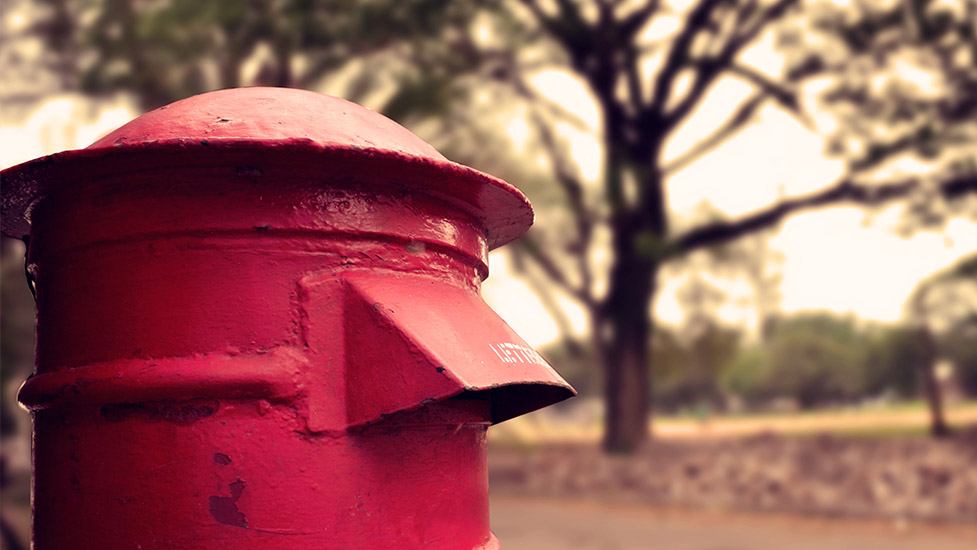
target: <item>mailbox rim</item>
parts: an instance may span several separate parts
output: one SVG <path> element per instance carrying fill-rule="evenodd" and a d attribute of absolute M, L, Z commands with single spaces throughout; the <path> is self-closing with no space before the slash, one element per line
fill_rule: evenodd
<path fill-rule="evenodd" d="M 446 160 L 407 154 L 393 150 L 316 141 L 308 138 L 281 140 L 224 138 L 210 139 L 188 138 L 142 142 L 119 146 L 69 150 L 41 157 L 0 171 L 4 189 L 0 201 L 3 233 L 16 238 L 30 233 L 30 212 L 34 204 L 68 186 L 79 185 L 111 175 L 131 173 L 177 164 L 198 164 L 202 158 L 216 168 L 237 165 L 243 160 L 254 167 L 292 157 L 338 159 L 348 163 L 344 169 L 323 174 L 325 188 L 330 180 L 340 181 L 351 178 L 365 182 L 392 182 L 387 175 L 370 174 L 370 163 L 385 162 L 400 168 L 394 181 L 421 193 L 447 195 L 468 204 L 473 214 L 485 227 L 489 249 L 494 249 L 513 241 L 527 231 L 535 219 L 529 200 L 516 188 L 503 180 L 461 164 Z M 314 176 L 316 171 L 302 168 Z"/>

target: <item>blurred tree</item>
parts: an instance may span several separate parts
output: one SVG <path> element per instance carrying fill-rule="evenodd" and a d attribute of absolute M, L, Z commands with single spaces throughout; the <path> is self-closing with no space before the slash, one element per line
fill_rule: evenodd
<path fill-rule="evenodd" d="M 656 409 L 665 412 L 676 412 L 701 406 L 719 410 L 726 405 L 719 383 L 721 372 L 738 355 L 741 333 L 707 319 L 702 325 L 697 325 L 695 331 L 657 327 L 651 339 L 650 360 L 655 366 L 651 387 L 655 400 Z M 581 396 L 600 395 L 603 383 L 599 371 L 592 366 L 599 361 L 591 345 L 583 344 L 573 347 L 561 342 L 544 347 L 541 352 L 548 361 L 559 366 L 561 374 L 576 388 Z"/>
<path fill-rule="evenodd" d="M 895 62 L 885 56 L 888 36 L 910 34 L 912 22 L 941 20 L 941 26 L 909 43 L 913 50 L 941 55 L 966 55 L 975 22 L 961 11 L 915 8 L 910 22 L 900 7 L 851 8 L 839 22 L 831 9 L 796 18 L 832 45 L 829 51 L 785 29 L 780 44 L 788 55 L 782 71 L 769 73 L 744 62 L 742 53 L 776 22 L 786 20 L 799 1 L 703 0 L 693 3 L 684 13 L 676 30 L 661 40 L 649 39 L 648 26 L 670 19 L 662 3 L 573 2 L 568 0 L 545 4 L 527 0 L 522 3 L 533 18 L 526 35 L 542 37 L 553 53 L 546 60 L 579 76 L 592 92 L 600 114 L 603 161 L 600 192 L 593 192 L 557 137 L 558 131 L 574 119 L 534 92 L 516 54 L 511 65 L 497 73 L 534 106 L 529 117 L 552 169 L 553 180 L 563 192 L 570 223 L 559 231 L 535 230 L 520 243 L 523 251 L 553 283 L 584 306 L 590 316 L 592 331 L 606 375 L 605 389 L 608 406 L 605 448 L 628 451 L 647 437 L 648 388 L 646 335 L 655 331 L 651 312 L 661 266 L 692 252 L 722 244 L 776 225 L 793 212 L 843 202 L 871 205 L 912 197 L 918 213 L 930 207 L 934 197 L 957 198 L 977 192 L 971 152 L 962 153 L 961 140 L 931 135 L 941 123 L 958 135 L 977 127 L 973 116 L 959 117 L 975 108 L 974 65 L 954 65 L 955 77 L 911 105 L 916 119 L 933 119 L 928 137 L 885 147 L 866 138 L 863 150 L 830 150 L 847 158 L 847 173 L 820 191 L 804 196 L 783 198 L 737 219 L 708 221 L 679 231 L 670 223 L 663 183 L 672 171 L 700 157 L 745 126 L 768 100 L 803 119 L 801 92 L 805 83 L 818 78 L 843 88 L 846 81 L 860 74 L 859 64 L 867 57 L 877 57 L 879 73 Z M 717 81 L 727 75 L 753 85 L 755 93 L 734 108 L 716 130 L 671 163 L 664 162 L 662 152 L 667 141 L 704 100 Z M 897 154 L 933 156 L 934 150 L 954 156 L 923 176 L 880 174 L 879 168 Z M 855 133 L 861 123 L 857 112 L 842 114 L 843 96 L 824 94 L 819 105 L 833 112 L 837 136 Z M 867 90 L 863 101 L 893 111 L 899 96 Z M 817 348 L 824 357 L 849 360 L 847 349 L 828 339 Z M 613 256 L 605 273 L 594 259 L 602 239 L 607 239 Z M 811 378 L 821 376 L 831 361 L 810 359 Z M 852 392 L 847 382 L 821 392 L 841 396 Z M 800 342 L 784 343 L 780 355 L 783 365 Z M 842 39 L 852 31 L 864 35 L 859 42 Z M 937 64 L 936 72 L 950 69 Z"/>
<path fill-rule="evenodd" d="M 737 331 L 711 321 L 701 325 L 695 333 L 687 336 L 684 343 L 676 342 L 674 337 L 653 349 L 651 358 L 654 365 L 652 391 L 658 409 L 673 412 L 692 407 L 712 410 L 723 409 L 726 403 L 720 385 L 720 379 L 723 369 L 734 360 L 739 350 L 741 334 Z M 668 334 L 664 329 L 660 328 L 655 333 Z"/>
<path fill-rule="evenodd" d="M 265 0 L 200 2 L 192 0 L 177 0 L 163 3 L 139 0 L 107 0 L 92 3 L 91 22 L 79 38 L 93 55 L 83 68 L 82 85 L 86 91 L 128 90 L 137 94 L 146 108 L 153 108 L 206 90 L 251 85 L 315 88 L 353 62 L 362 62 L 383 52 L 397 58 L 399 49 L 431 57 L 430 66 L 439 68 L 428 77 L 436 81 L 436 74 L 466 72 L 463 55 L 451 49 L 458 41 L 453 35 L 467 30 L 484 1 L 454 2 L 446 0 L 414 0 L 403 2 L 340 0 L 321 2 L 310 0 Z M 402 94 L 411 88 L 410 107 L 415 112 L 425 106 L 437 110 L 437 103 L 450 101 L 451 86 L 447 79 L 439 86 L 427 80 L 423 83 L 398 82 Z M 364 92 L 382 84 L 385 72 L 395 72 L 389 64 L 360 72 L 358 88 Z"/>
<path fill-rule="evenodd" d="M 718 248 L 730 250 L 726 253 L 721 255 L 716 259 L 733 268 L 734 273 L 742 274 L 752 291 L 752 299 L 742 301 L 743 305 L 752 305 L 756 312 L 756 328 L 761 341 L 765 340 L 769 321 L 774 318 L 779 310 L 781 298 L 780 287 L 782 280 L 781 265 L 785 257 L 781 252 L 771 249 L 768 243 L 771 231 L 759 231 Z"/>
<path fill-rule="evenodd" d="M 919 373 L 920 369 L 919 364 L 924 358 L 918 329 L 911 327 L 901 325 L 883 327 L 868 336 L 868 349 L 865 363 L 861 378 L 861 393 L 866 396 L 890 393 L 903 398 L 909 398 L 917 395 L 920 387 Z"/>
<path fill-rule="evenodd" d="M 700 274 L 693 274 L 677 293 L 677 298 L 686 313 L 684 323 L 674 335 L 662 327 L 657 328 L 654 335 L 651 360 L 653 365 L 651 391 L 658 409 L 670 411 L 691 407 L 710 410 L 723 408 L 725 404 L 719 384 L 720 373 L 723 367 L 732 360 L 738 351 L 741 334 L 737 331 L 717 323 L 717 310 L 726 300 L 726 294 Z"/>
<path fill-rule="evenodd" d="M 674 412 L 678 409 L 694 406 L 694 400 L 697 396 L 694 392 L 686 391 L 688 384 L 685 383 L 691 358 L 690 350 L 684 343 L 678 332 L 667 327 L 657 327 L 654 333 L 648 340 L 651 344 L 650 359 L 655 368 L 652 372 L 651 389 L 655 398 L 655 404 L 659 410 Z M 599 364 L 599 360 L 595 360 L 592 364 Z"/>
<path fill-rule="evenodd" d="M 772 367 L 768 350 L 764 347 L 758 346 L 752 346 L 741 349 L 722 373 L 719 382 L 721 388 L 724 392 L 736 396 L 751 408 L 759 408 L 768 403 L 777 396 L 777 389 L 773 387 Z"/>
<path fill-rule="evenodd" d="M 751 407 L 762 408 L 777 397 L 792 397 L 804 408 L 894 394 L 905 399 L 917 395 L 921 387 L 921 366 L 929 359 L 927 342 L 918 328 L 905 325 L 857 326 L 850 320 L 826 313 L 802 313 L 773 318 L 768 325 L 766 344 L 743 348 L 722 371 L 720 383 L 722 389 L 741 398 Z"/>
<path fill-rule="evenodd" d="M 683 333 L 692 334 L 704 326 L 717 323 L 721 309 L 731 304 L 740 308 L 754 310 L 756 331 L 761 341 L 765 339 L 767 322 L 776 317 L 780 304 L 781 265 L 784 257 L 782 253 L 769 247 L 772 231 L 757 231 L 748 235 L 671 260 L 663 272 L 665 276 L 683 282 L 674 296 L 684 312 Z M 707 203 L 702 203 L 696 216 L 702 222 L 722 220 L 724 215 Z"/>
<path fill-rule="evenodd" d="M 851 184 L 888 183 L 878 187 L 866 187 L 866 192 L 874 194 L 878 205 L 887 193 L 910 194 L 902 231 L 909 232 L 925 227 L 940 227 L 950 215 L 965 209 L 974 217 L 974 201 L 946 202 L 957 194 L 946 185 L 956 182 L 961 193 L 973 189 L 977 158 L 972 146 L 977 138 L 977 0 L 865 0 L 846 6 L 827 1 L 812 2 L 807 17 L 784 27 L 779 36 L 780 46 L 787 56 L 788 75 L 808 74 L 817 76 L 818 107 L 830 114 L 825 125 L 829 133 L 827 153 L 845 159 Z"/>
<path fill-rule="evenodd" d="M 941 355 L 945 357 L 953 364 L 956 377 L 960 384 L 962 389 L 969 397 L 977 399 L 977 318 L 971 318 L 955 326 L 940 338 Z"/>
<path fill-rule="evenodd" d="M 33 104 L 42 96 L 61 91 L 72 84 L 59 78 L 62 69 L 73 76 L 77 76 L 77 71 L 59 67 L 63 63 L 70 61 L 70 57 L 54 52 L 60 46 L 53 37 L 50 41 L 43 41 L 42 37 L 54 33 L 41 25 L 54 27 L 59 19 L 52 13 L 40 20 L 33 20 L 27 16 L 36 7 L 25 0 L 9 0 L 0 4 L 0 80 L 5 84 L 0 90 L 0 102 L 4 107 L 2 117 L 9 120 L 21 107 Z M 42 41 L 49 47 L 41 47 Z"/>
<path fill-rule="evenodd" d="M 812 32 L 782 32 L 781 45 L 789 56 L 781 71 L 748 65 L 743 52 L 794 13 L 801 0 L 700 0 L 675 8 L 657 0 L 638 2 L 553 0 L 449 2 L 445 0 L 371 1 L 252 0 L 248 2 L 95 0 L 68 4 L 78 24 L 69 27 L 76 47 L 58 50 L 75 56 L 85 90 L 127 89 L 138 94 L 148 108 L 206 89 L 247 84 L 317 87 L 325 76 L 352 69 L 346 94 L 353 99 L 383 89 L 383 112 L 416 128 L 425 114 L 444 120 L 443 137 L 463 127 L 479 132 L 473 101 L 483 93 L 497 94 L 491 107 L 519 99 L 538 146 L 549 158 L 548 195 L 563 202 L 563 228 L 537 228 L 518 244 L 526 264 L 584 307 L 590 319 L 592 346 L 604 370 L 607 407 L 605 449 L 631 451 L 648 437 L 650 335 L 656 331 L 651 312 L 661 267 L 678 257 L 772 227 L 794 212 L 841 202 L 875 205 L 912 196 L 918 223 L 941 219 L 931 205 L 975 192 L 973 154 L 962 155 L 958 146 L 977 126 L 972 44 L 974 33 L 973 1 L 959 10 L 920 0 L 874 6 L 867 0 L 843 12 L 819 7 L 795 24 Z M 768 101 L 803 119 L 801 85 L 818 76 L 835 85 L 821 103 L 838 113 L 836 145 L 861 139 L 862 147 L 834 147 L 831 152 L 846 155 L 848 172 L 816 193 L 781 198 L 747 215 L 678 229 L 671 221 L 664 186 L 668 175 L 738 133 Z M 576 75 L 588 88 L 599 111 L 603 166 L 598 187 L 587 184 L 558 136 L 568 127 L 580 127 L 579 118 L 565 107 L 540 95 L 530 77 L 544 68 Z M 754 88 L 710 134 L 671 163 L 663 161 L 663 147 L 708 96 L 716 83 L 729 76 Z M 893 65 L 892 44 L 915 55 L 943 78 L 922 95 L 909 98 L 901 87 L 879 89 L 851 84 Z M 450 141 L 452 155 L 477 167 L 496 151 L 489 132 Z M 941 163 L 922 177 L 879 173 L 886 160 L 900 154 L 917 154 Z M 907 119 L 914 130 L 896 134 L 860 131 L 864 125 L 903 128 Z M 610 259 L 602 263 L 596 250 L 610 249 Z"/>
<path fill-rule="evenodd" d="M 915 330 L 918 334 L 924 354 L 918 363 L 931 418 L 931 433 L 935 436 L 946 436 L 950 431 L 944 417 L 942 395 L 934 367 L 940 355 L 937 342 L 937 333 L 948 332 L 951 336 L 949 342 L 954 344 L 954 339 L 973 334 L 971 327 L 977 318 L 977 254 L 971 254 L 948 268 L 929 277 L 919 284 L 908 299 L 906 307 L 909 318 L 916 325 Z M 968 353 L 957 354 L 965 370 L 968 366 Z M 971 347 L 977 347 L 977 338 L 969 343 Z"/>
<path fill-rule="evenodd" d="M 792 316 L 774 321 L 769 340 L 770 382 L 774 395 L 794 397 L 803 408 L 850 401 L 860 396 L 860 368 L 865 356 L 864 340 L 850 319 L 842 319 L 826 313 L 812 313 Z"/>

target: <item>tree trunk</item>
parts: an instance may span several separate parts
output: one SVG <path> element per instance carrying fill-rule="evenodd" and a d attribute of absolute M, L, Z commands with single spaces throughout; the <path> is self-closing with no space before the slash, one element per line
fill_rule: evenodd
<path fill-rule="evenodd" d="M 605 426 L 603 446 L 606 451 L 614 453 L 626 453 L 634 451 L 649 439 L 650 405 L 650 340 L 653 328 L 652 316 L 650 310 L 655 290 L 657 266 L 634 252 L 633 241 L 634 233 L 630 232 L 619 240 L 627 242 L 626 249 L 616 246 L 616 260 L 611 279 L 611 292 L 604 315 L 607 330 L 599 338 L 606 343 L 600 348 L 605 376 Z"/>
<path fill-rule="evenodd" d="M 645 135 L 631 136 L 624 112 L 615 101 L 614 79 L 605 76 L 592 79 L 604 118 L 604 139 L 605 145 L 604 185 L 611 212 L 612 245 L 614 261 L 609 277 L 608 294 L 601 313 L 603 319 L 600 352 L 605 378 L 605 425 L 603 445 L 605 451 L 612 453 L 631 453 L 650 438 L 650 344 L 653 327 L 651 307 L 656 289 L 662 239 L 666 232 L 661 172 L 657 167 L 663 136 L 658 129 L 643 129 Z"/>
<path fill-rule="evenodd" d="M 618 318 L 611 320 L 610 324 L 615 335 L 602 358 L 605 375 L 605 394 L 606 414 L 603 446 L 606 451 L 614 453 L 628 453 L 634 451 L 649 439 L 650 397 L 648 340 L 650 332 Z"/>
<path fill-rule="evenodd" d="M 922 360 L 919 366 L 921 370 L 923 388 L 930 413 L 930 433 L 935 437 L 943 437 L 949 435 L 950 431 L 945 419 L 941 391 L 935 372 L 936 356 L 936 347 L 933 340 L 933 336 L 928 327 L 920 328 L 924 352 Z"/>

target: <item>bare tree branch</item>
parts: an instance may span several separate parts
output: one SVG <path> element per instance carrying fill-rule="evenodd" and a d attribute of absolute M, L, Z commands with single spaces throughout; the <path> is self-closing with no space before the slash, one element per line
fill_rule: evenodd
<path fill-rule="evenodd" d="M 734 60 L 744 47 L 751 43 L 767 25 L 783 16 L 789 8 L 796 4 L 799 0 L 778 0 L 745 25 L 745 29 L 736 33 L 727 42 L 716 58 L 705 59 L 698 63 L 698 69 L 689 92 L 681 100 L 666 116 L 666 123 L 669 127 L 673 127 L 686 116 L 699 102 L 707 89 L 723 71 L 730 68 Z M 743 16 L 743 11 L 736 16 Z"/>
<path fill-rule="evenodd" d="M 621 21 L 619 28 L 622 35 L 628 42 L 647 24 L 660 9 L 660 0 L 646 0 L 645 5 L 624 17 Z"/>
<path fill-rule="evenodd" d="M 691 230 L 675 239 L 669 249 L 669 256 L 674 257 L 699 248 L 721 244 L 758 230 L 775 225 L 787 216 L 798 211 L 835 203 L 850 202 L 866 205 L 878 205 L 907 195 L 920 188 L 921 184 L 918 179 L 913 178 L 882 185 L 858 185 L 847 177 L 821 191 L 804 196 L 784 200 L 776 204 L 733 221 L 721 221 Z M 977 194 L 977 178 L 973 175 L 966 175 L 947 180 L 938 186 L 940 192 L 944 197 L 955 198 L 969 193 Z"/>
<path fill-rule="evenodd" d="M 543 307 L 555 322 L 559 333 L 568 349 L 574 353 L 578 353 L 583 349 L 580 343 L 573 335 L 572 325 L 567 314 L 557 301 L 552 292 L 552 287 L 539 279 L 531 270 L 527 269 L 518 252 L 515 250 L 511 252 L 514 259 L 514 270 L 522 276 Z"/>
<path fill-rule="evenodd" d="M 579 180 L 570 166 L 570 162 L 557 144 L 550 127 L 534 112 L 530 117 L 539 135 L 553 167 L 556 179 L 567 196 L 570 205 L 576 217 L 585 222 L 591 219 L 583 200 L 583 183 Z"/>
<path fill-rule="evenodd" d="M 530 105 L 546 112 L 548 115 L 568 123 L 578 130 L 585 132 L 591 132 L 592 130 L 587 123 L 576 114 L 572 112 L 562 105 L 545 96 L 539 94 L 521 78 L 521 72 L 514 70 L 507 75 L 506 83 L 510 85 L 515 93 L 530 103 Z"/>
<path fill-rule="evenodd" d="M 614 32 L 615 40 L 624 57 L 622 69 L 626 80 L 629 101 L 633 114 L 638 115 L 645 109 L 645 101 L 642 80 L 641 58 L 645 52 L 636 39 L 637 35 L 651 20 L 659 11 L 661 5 L 660 0 L 646 0 L 645 4 L 624 17 L 615 27 Z"/>
<path fill-rule="evenodd" d="M 520 0 L 523 5 L 527 7 L 539 24 L 551 34 L 558 37 L 561 35 L 560 30 L 557 26 L 552 18 L 544 13 L 538 2 L 535 0 Z"/>
<path fill-rule="evenodd" d="M 698 142 L 677 158 L 663 167 L 662 172 L 667 175 L 681 169 L 695 161 L 738 132 L 740 128 L 752 120 L 755 113 L 767 98 L 766 94 L 758 92 L 740 104 L 730 117 L 720 125 L 715 132 Z"/>
<path fill-rule="evenodd" d="M 687 18 L 684 26 L 675 38 L 653 85 L 652 105 L 651 109 L 659 114 L 663 114 L 670 98 L 671 90 L 679 74 L 692 54 L 690 50 L 693 42 L 699 33 L 706 29 L 710 21 L 713 11 L 722 4 L 729 3 L 729 0 L 703 0 L 692 11 Z"/>
<path fill-rule="evenodd" d="M 531 234 L 526 234 L 511 246 L 517 246 L 526 253 L 526 257 L 534 261 L 547 276 L 557 285 L 588 308 L 596 308 L 597 304 L 590 294 L 590 289 L 579 288 L 572 284 L 553 258 L 533 239 Z"/>
<path fill-rule="evenodd" d="M 589 251 L 593 236 L 593 230 L 596 217 L 584 201 L 584 186 L 582 181 L 575 175 L 570 163 L 557 143 L 549 127 L 535 114 L 530 118 L 536 127 L 542 142 L 551 162 L 557 181 L 563 190 L 571 209 L 577 234 L 576 242 L 572 244 L 573 254 L 577 261 L 577 267 L 581 281 L 581 292 L 588 296 L 587 303 L 592 302 L 593 277 L 589 263 Z"/>
<path fill-rule="evenodd" d="M 640 113 L 644 110 L 644 95 L 642 84 L 640 61 L 640 56 L 634 44 L 629 43 L 624 45 L 624 66 L 623 68 L 628 88 L 629 99 L 632 109 L 635 114 Z"/>
<path fill-rule="evenodd" d="M 775 100 L 783 107 L 796 116 L 801 115 L 801 109 L 796 91 L 791 87 L 775 80 L 752 67 L 734 62 L 728 67 L 731 73 L 746 80 Z M 810 123 L 806 117 L 802 117 L 802 122 L 809 127 Z"/>
<path fill-rule="evenodd" d="M 730 71 L 747 79 L 758 88 L 757 92 L 738 105 L 731 115 L 709 136 L 701 140 L 675 160 L 663 167 L 663 173 L 667 174 L 677 171 L 698 159 L 732 136 L 747 123 L 751 121 L 756 112 L 766 99 L 772 98 L 794 116 L 806 127 L 812 127 L 809 118 L 802 112 L 795 92 L 785 85 L 774 81 L 753 68 L 734 63 L 730 67 Z"/>
<path fill-rule="evenodd" d="M 586 37 L 593 31 L 583 18 L 578 7 L 572 0 L 556 0 L 559 10 L 559 16 L 547 15 L 536 0 L 521 0 L 522 4 L 528 8 L 539 24 L 565 48 L 576 65 L 589 51 L 590 42 Z"/>
<path fill-rule="evenodd" d="M 768 25 L 784 16 L 788 10 L 797 4 L 800 0 L 778 0 L 761 12 L 747 27 L 744 31 L 738 33 L 728 44 L 726 48 L 728 53 L 724 52 L 723 56 L 731 60 L 741 51 L 743 47 L 751 43 Z M 747 15 L 752 15 L 752 8 Z"/>
<path fill-rule="evenodd" d="M 619 74 L 623 73 L 627 89 L 627 101 L 630 105 L 633 114 L 640 113 L 644 107 L 640 61 L 635 36 L 658 9 L 658 0 L 649 0 L 645 5 L 620 21 L 614 20 L 613 7 L 607 4 L 602 5 L 598 27 L 600 35 L 600 42 L 604 44 L 603 62 L 613 67 L 609 73 L 594 74 L 600 79 L 610 77 L 616 80 Z M 605 89 L 613 91 L 612 86 Z"/>
<path fill-rule="evenodd" d="M 870 170 L 891 159 L 900 153 L 904 153 L 918 147 L 923 140 L 918 132 L 905 135 L 893 140 L 882 143 L 878 143 L 870 145 L 867 152 L 859 158 L 851 159 L 848 163 L 848 170 L 851 172 L 862 172 Z"/>

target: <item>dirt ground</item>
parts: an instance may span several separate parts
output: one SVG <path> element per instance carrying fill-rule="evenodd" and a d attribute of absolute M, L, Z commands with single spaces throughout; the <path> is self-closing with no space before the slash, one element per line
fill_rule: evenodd
<path fill-rule="evenodd" d="M 977 524 L 977 426 L 940 440 L 923 437 L 901 438 L 857 438 L 823 434 L 810 436 L 765 434 L 743 437 L 659 439 L 630 455 L 608 456 L 597 445 L 586 443 L 523 445 L 489 445 L 490 485 L 497 495 L 512 495 L 529 498 L 594 499 L 661 506 L 738 511 L 786 512 L 799 515 L 886 519 L 892 521 Z"/>
<path fill-rule="evenodd" d="M 977 526 L 921 524 L 875 520 L 855 520 L 835 518 L 809 518 L 768 514 L 748 514 L 603 502 L 591 499 L 537 499 L 494 494 L 491 499 L 492 528 L 505 550 L 826 550 L 973 550 L 977 545 Z"/>

